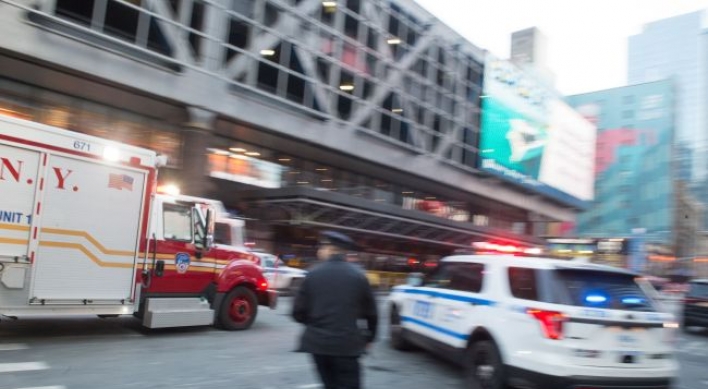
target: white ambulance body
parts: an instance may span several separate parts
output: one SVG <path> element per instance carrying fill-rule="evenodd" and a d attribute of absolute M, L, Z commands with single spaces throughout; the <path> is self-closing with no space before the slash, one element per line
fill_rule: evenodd
<path fill-rule="evenodd" d="M 60 313 L 124 314 L 133 312 L 134 289 L 141 231 L 149 212 L 149 188 L 156 174 L 157 156 L 151 151 L 37 124 L 2 117 L 0 124 L 0 260 L 0 314 L 10 316 L 41 312 L 50 309 Z"/>

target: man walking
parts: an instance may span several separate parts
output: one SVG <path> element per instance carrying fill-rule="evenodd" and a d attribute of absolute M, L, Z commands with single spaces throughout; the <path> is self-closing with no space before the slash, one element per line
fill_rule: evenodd
<path fill-rule="evenodd" d="M 304 324 L 306 328 L 302 336 L 299 351 L 311 353 L 325 389 L 361 389 L 361 383 L 359 358 L 375 339 L 378 317 L 374 296 L 365 274 L 358 268 L 346 260 L 346 252 L 356 250 L 356 246 L 350 238 L 340 233 L 329 231 L 322 233 L 317 254 L 318 259 L 322 262 L 309 271 L 295 298 L 292 315 L 297 322 Z M 366 319 L 367 330 L 360 329 L 357 322 L 361 319 Z"/>

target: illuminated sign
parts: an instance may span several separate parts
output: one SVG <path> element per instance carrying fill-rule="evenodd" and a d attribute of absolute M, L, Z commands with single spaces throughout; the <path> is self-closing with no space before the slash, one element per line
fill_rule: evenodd
<path fill-rule="evenodd" d="M 536 191 L 573 204 L 582 204 L 593 199 L 596 128 L 539 82 L 510 63 L 488 56 L 486 63 L 481 116 L 480 169 Z"/>

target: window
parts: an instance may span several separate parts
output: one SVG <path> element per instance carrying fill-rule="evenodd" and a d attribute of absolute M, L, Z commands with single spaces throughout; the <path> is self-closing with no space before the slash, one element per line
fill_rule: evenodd
<path fill-rule="evenodd" d="M 623 96 L 623 103 L 626 104 L 630 104 L 634 103 L 634 96 L 630 95 L 626 96 Z"/>
<path fill-rule="evenodd" d="M 231 235 L 231 230 L 229 224 L 216 222 L 215 225 L 214 242 L 218 244 L 225 244 L 227 245 L 232 243 Z"/>
<path fill-rule="evenodd" d="M 634 117 L 634 112 L 631 110 L 624 110 L 622 113 L 622 118 L 625 119 L 630 119 Z"/>
<path fill-rule="evenodd" d="M 690 288 L 688 294 L 687 292 L 687 296 L 694 297 L 704 298 L 708 298 L 708 284 L 704 283 L 694 282 L 690 284 Z"/>
<path fill-rule="evenodd" d="M 511 292 L 514 297 L 527 300 L 532 300 L 539 301 L 538 290 L 536 280 L 536 269 L 515 267 L 510 267 L 508 270 L 509 283 Z"/>
<path fill-rule="evenodd" d="M 260 257 L 261 261 L 260 265 L 263 267 L 270 268 L 274 268 L 277 259 L 274 255 L 266 254 L 259 254 L 261 255 L 257 255 Z"/>
<path fill-rule="evenodd" d="M 628 274 L 581 270 L 563 270 L 557 272 L 563 290 L 566 290 L 571 304 L 577 306 L 600 308 L 646 311 L 654 311 L 649 299 L 635 281 L 633 276 Z"/>
<path fill-rule="evenodd" d="M 424 286 L 436 288 L 443 288 L 476 293 L 481 291 L 483 284 L 483 275 L 484 265 L 476 263 L 446 263 L 439 267 L 429 278 L 426 282 Z"/>
<path fill-rule="evenodd" d="M 188 206 L 173 204 L 163 204 L 163 232 L 165 239 L 191 242 L 193 237 L 192 209 Z"/>

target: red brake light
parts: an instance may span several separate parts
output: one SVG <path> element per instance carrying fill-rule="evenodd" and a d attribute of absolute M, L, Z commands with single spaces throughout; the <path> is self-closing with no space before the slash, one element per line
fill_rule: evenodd
<path fill-rule="evenodd" d="M 568 320 L 565 314 L 559 312 L 534 309 L 528 309 L 527 313 L 532 316 L 540 322 L 543 333 L 546 338 L 556 340 L 563 339 L 563 323 Z"/>
<path fill-rule="evenodd" d="M 267 290 L 268 288 L 268 282 L 265 280 L 264 280 L 260 282 L 259 287 L 260 290 Z"/>

